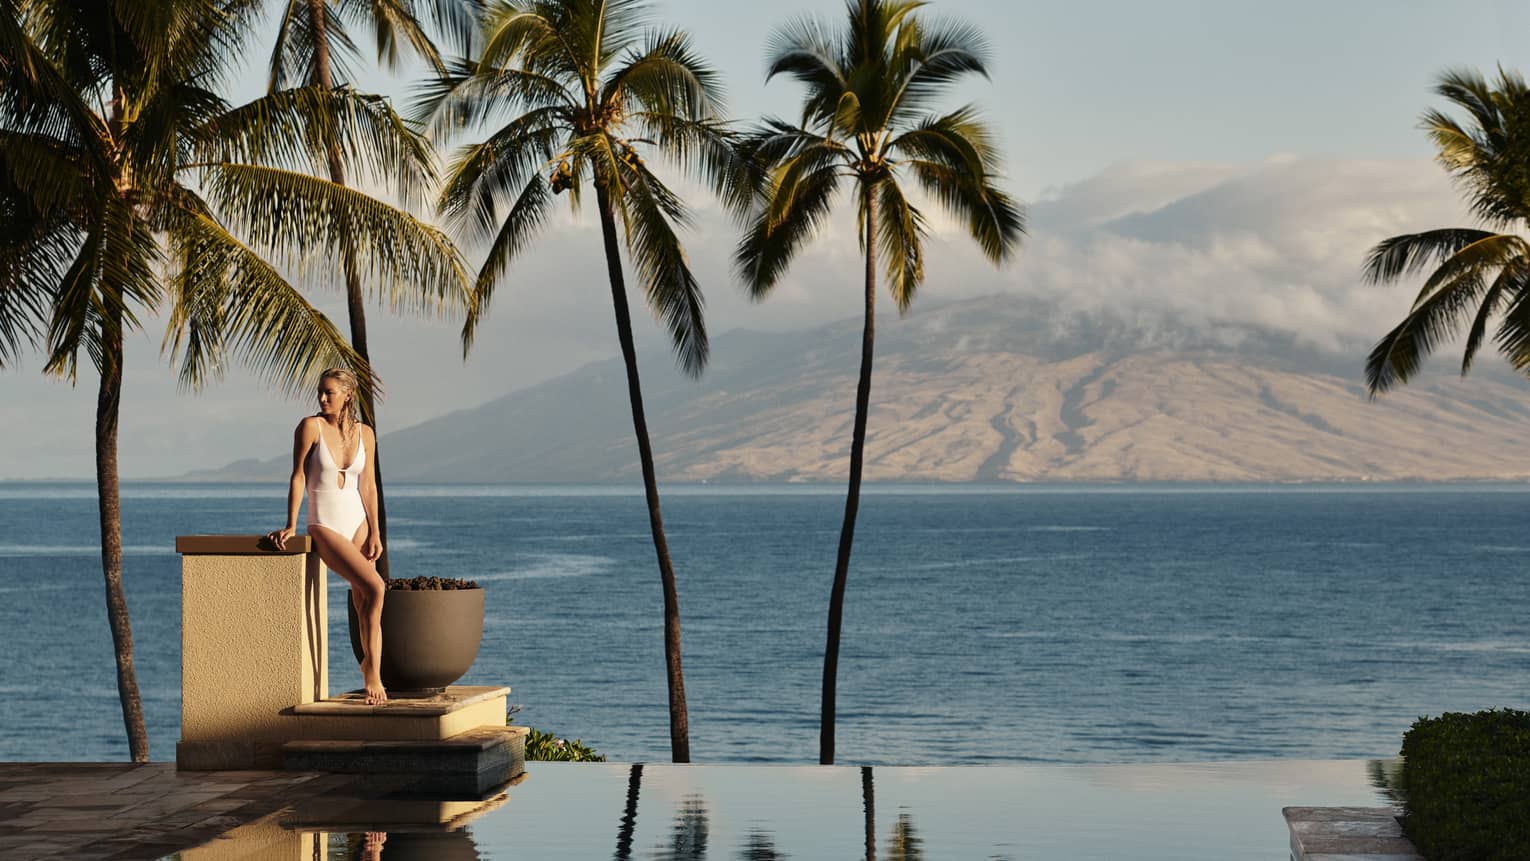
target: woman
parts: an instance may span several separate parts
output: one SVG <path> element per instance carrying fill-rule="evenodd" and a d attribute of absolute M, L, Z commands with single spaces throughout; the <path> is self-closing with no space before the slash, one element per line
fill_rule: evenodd
<path fill-rule="evenodd" d="M 359 621 L 363 656 L 361 664 L 366 704 L 375 705 L 388 701 L 380 676 L 381 614 L 386 587 L 374 564 L 382 551 L 377 522 L 377 502 L 373 459 L 368 455 L 376 449 L 374 431 L 358 421 L 356 404 L 357 378 L 350 370 L 334 368 L 323 371 L 318 385 L 319 415 L 303 418 L 295 432 L 292 473 L 289 486 L 287 526 L 267 536 L 281 549 L 295 533 L 298 512 L 305 490 L 308 496 L 307 531 L 323 563 L 347 581 Z"/>

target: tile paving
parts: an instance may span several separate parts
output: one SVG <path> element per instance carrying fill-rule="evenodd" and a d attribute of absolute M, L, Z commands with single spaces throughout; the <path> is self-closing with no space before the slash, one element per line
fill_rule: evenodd
<path fill-rule="evenodd" d="M 303 799 L 355 784 L 356 776 L 278 771 L 178 772 L 173 763 L 0 763 L 0 858 L 15 861 L 52 858 L 95 859 L 156 859 L 203 843 L 233 827 L 249 822 Z"/>
<path fill-rule="evenodd" d="M 1294 861 L 1424 861 L 1404 834 L 1396 818 L 1397 811 L 1391 808 L 1334 807 L 1325 808 L 1303 807 L 1288 807 L 1283 809 L 1291 837 L 1291 856 Z"/>

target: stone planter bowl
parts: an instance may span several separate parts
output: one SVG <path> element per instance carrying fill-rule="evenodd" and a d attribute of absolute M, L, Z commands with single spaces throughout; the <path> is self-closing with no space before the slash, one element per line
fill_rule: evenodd
<path fill-rule="evenodd" d="M 430 591 L 395 590 L 386 592 L 381 623 L 383 644 L 381 660 L 382 681 L 390 696 L 429 696 L 438 694 L 466 673 L 476 658 L 481 641 L 484 615 L 484 589 L 479 589 Z M 347 599 L 347 612 L 351 644 L 358 663 L 363 658 L 354 602 Z"/>

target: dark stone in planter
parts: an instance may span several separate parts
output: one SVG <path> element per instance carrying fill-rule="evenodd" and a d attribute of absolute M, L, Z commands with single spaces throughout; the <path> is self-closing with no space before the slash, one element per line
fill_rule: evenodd
<path fill-rule="evenodd" d="M 390 590 L 385 595 L 381 621 L 383 646 L 381 660 L 382 681 L 390 696 L 429 696 L 438 694 L 468 671 L 476 657 L 482 637 L 484 610 L 484 593 L 482 589 L 428 591 Z M 363 657 L 354 602 L 347 599 L 347 611 L 351 644 L 358 663 Z"/>

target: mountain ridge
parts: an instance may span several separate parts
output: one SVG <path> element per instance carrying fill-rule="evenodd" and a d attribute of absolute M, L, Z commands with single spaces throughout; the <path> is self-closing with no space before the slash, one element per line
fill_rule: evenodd
<path fill-rule="evenodd" d="M 1490 373 L 1463 380 L 1431 377 L 1368 402 L 1360 378 L 1360 358 L 1308 348 L 1292 335 L 1241 325 L 1065 312 L 1056 303 L 993 295 L 924 310 L 879 328 L 865 475 L 869 481 L 994 482 L 1145 482 L 1510 481 L 1530 478 L 1530 465 L 1515 462 L 1517 435 L 1530 415 L 1530 394 L 1516 378 Z M 714 359 L 702 381 L 691 381 L 667 367 L 669 357 L 649 355 L 642 365 L 645 401 L 659 475 L 665 482 L 834 482 L 846 475 L 861 323 L 851 318 L 791 333 L 736 330 L 714 339 Z M 390 480 L 444 482 L 605 483 L 637 480 L 638 466 L 621 361 L 609 358 L 529 388 L 384 435 Z M 187 479 L 228 480 L 285 473 L 286 457 L 280 456 L 187 475 Z"/>

